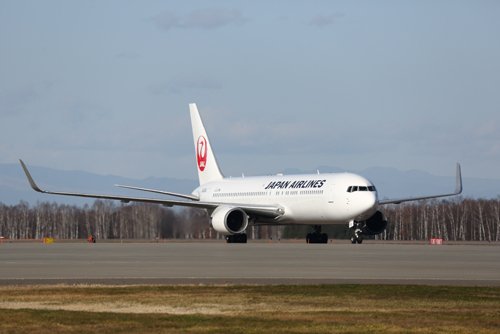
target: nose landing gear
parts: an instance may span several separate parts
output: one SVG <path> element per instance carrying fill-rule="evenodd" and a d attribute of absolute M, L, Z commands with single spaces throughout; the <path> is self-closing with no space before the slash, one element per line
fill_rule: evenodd
<path fill-rule="evenodd" d="M 363 240 L 363 237 L 361 228 L 360 223 L 355 221 L 351 221 L 349 224 L 350 235 L 351 235 L 350 239 L 352 244 L 357 244 L 355 243 L 361 244 Z"/>
<path fill-rule="evenodd" d="M 357 244 L 355 243 L 361 244 L 363 240 L 363 239 L 362 235 L 361 235 L 355 231 L 351 237 L 350 239 L 352 244 Z"/>

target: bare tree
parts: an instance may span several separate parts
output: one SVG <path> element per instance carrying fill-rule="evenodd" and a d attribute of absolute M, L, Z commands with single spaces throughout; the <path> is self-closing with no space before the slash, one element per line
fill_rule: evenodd
<path fill-rule="evenodd" d="M 152 239 L 178 238 L 183 239 L 220 239 L 224 237 L 209 226 L 209 218 L 204 210 L 192 209 L 172 209 L 156 205 L 139 203 L 126 205 L 113 202 L 96 200 L 91 206 L 87 205 L 81 207 L 42 202 L 32 206 L 25 202 L 10 206 L 0 203 L 0 235 L 14 239 L 40 239 L 47 236 L 63 239 L 73 239 L 86 238 L 90 233 L 101 239 L 131 239 L 135 238 Z M 500 197 L 491 200 L 458 198 L 453 200 L 433 201 L 423 201 L 398 205 L 386 205 L 382 209 L 389 223 L 388 228 L 376 239 L 399 240 L 426 240 L 432 237 L 441 237 L 447 240 L 455 240 L 500 241 Z M 308 226 L 287 226 L 283 227 L 261 226 L 251 226 L 248 231 L 248 239 L 280 239 L 284 237 L 301 237 L 307 233 Z M 348 236 L 340 231 L 339 237 Z"/>

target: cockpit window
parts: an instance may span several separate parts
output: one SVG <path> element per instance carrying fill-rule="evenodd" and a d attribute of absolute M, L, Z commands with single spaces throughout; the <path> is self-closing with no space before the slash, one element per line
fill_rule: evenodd
<path fill-rule="evenodd" d="M 352 193 L 350 192 L 362 191 L 366 191 L 375 192 L 376 190 L 377 189 L 373 186 L 350 186 L 347 188 L 347 192 Z"/>

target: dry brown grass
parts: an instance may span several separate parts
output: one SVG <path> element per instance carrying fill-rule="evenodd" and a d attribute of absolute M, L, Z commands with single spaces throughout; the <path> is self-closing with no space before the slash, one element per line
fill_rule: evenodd
<path fill-rule="evenodd" d="M 0 287 L 0 333 L 25 333 L 29 332 L 46 333 L 95 332 L 106 333 L 218 333 L 222 332 L 235 333 L 395 333 L 403 332 L 424 333 L 500 333 L 500 288 L 429 287 L 425 286 L 326 285 L 322 286 L 78 286 L 10 286 Z"/>

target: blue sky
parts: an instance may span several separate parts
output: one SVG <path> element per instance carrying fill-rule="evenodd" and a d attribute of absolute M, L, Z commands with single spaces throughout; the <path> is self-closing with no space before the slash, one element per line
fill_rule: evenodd
<path fill-rule="evenodd" d="M 222 169 L 228 175 L 274 173 L 290 167 L 312 172 L 322 165 L 358 170 L 376 166 L 389 166 L 403 170 L 418 169 L 441 175 L 454 175 L 454 162 L 461 161 L 465 176 L 500 178 L 500 1 L 110 1 L 0 1 L 0 163 L 11 163 L 22 157 L 28 164 L 140 178 L 151 176 L 196 178 L 195 160 L 187 103 L 197 102 Z"/>

